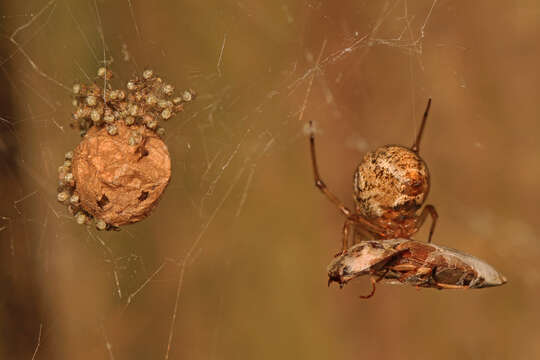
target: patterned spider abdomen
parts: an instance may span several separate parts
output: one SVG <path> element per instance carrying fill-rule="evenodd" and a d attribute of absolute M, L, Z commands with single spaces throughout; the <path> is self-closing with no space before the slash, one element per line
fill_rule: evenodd
<path fill-rule="evenodd" d="M 398 220 L 413 217 L 415 213 L 423 204 L 428 194 L 430 185 L 429 172 L 427 166 L 417 153 L 406 147 L 395 145 L 386 145 L 366 154 L 356 170 L 354 177 L 354 199 L 358 213 L 369 219 L 382 218 L 389 220 Z"/>

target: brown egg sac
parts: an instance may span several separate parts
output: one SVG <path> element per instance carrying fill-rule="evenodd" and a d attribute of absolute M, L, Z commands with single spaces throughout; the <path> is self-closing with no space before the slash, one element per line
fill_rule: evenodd
<path fill-rule="evenodd" d="M 72 172 L 75 184 L 73 193 L 78 195 L 79 204 L 82 209 L 94 218 L 103 220 L 107 224 L 116 227 L 126 224 L 137 222 L 147 217 L 157 204 L 171 177 L 171 163 L 167 147 L 155 132 L 142 125 L 134 125 L 128 126 L 122 121 L 116 121 L 115 126 L 115 135 L 111 136 L 110 129 L 93 127 L 89 129 L 84 138 L 74 151 L 72 165 Z"/>
<path fill-rule="evenodd" d="M 94 223 L 98 230 L 116 230 L 121 225 L 137 222 L 145 218 L 156 205 L 170 179 L 171 173 L 171 164 L 167 147 L 161 139 L 165 136 L 165 128 L 159 125 L 161 121 L 167 121 L 183 110 L 185 105 L 194 99 L 196 93 L 192 90 L 184 90 L 180 96 L 175 96 L 175 87 L 149 69 L 144 70 L 141 77 L 136 76 L 127 82 L 124 89 L 113 89 L 111 80 L 113 75 L 109 68 L 98 68 L 96 81 L 87 84 L 75 83 L 73 87 L 73 102 L 74 109 L 71 126 L 78 131 L 83 139 L 75 151 L 68 151 L 64 157 L 64 163 L 58 168 L 59 182 L 57 193 L 57 200 L 66 206 L 79 225 Z"/>
<path fill-rule="evenodd" d="M 429 191 L 430 184 L 428 167 L 417 153 L 406 147 L 395 145 L 386 145 L 366 154 L 362 161 L 359 165 L 354 176 L 354 199 L 359 213 L 369 219 L 384 217 L 388 219 L 411 216 L 422 206 Z"/>

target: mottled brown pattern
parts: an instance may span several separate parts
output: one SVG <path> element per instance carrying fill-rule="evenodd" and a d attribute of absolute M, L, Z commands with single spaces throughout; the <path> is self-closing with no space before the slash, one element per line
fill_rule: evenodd
<path fill-rule="evenodd" d="M 354 176 L 354 199 L 359 213 L 369 219 L 381 217 L 395 219 L 401 216 L 412 216 L 421 207 L 427 196 L 430 185 L 429 172 L 427 166 L 418 154 L 402 146 L 386 145 L 366 154 L 363 160 L 358 166 Z"/>
<path fill-rule="evenodd" d="M 410 148 L 397 145 L 386 145 L 366 154 L 356 171 L 354 175 L 354 192 L 353 196 L 355 204 L 354 210 L 349 209 L 340 199 L 331 192 L 321 177 L 317 164 L 315 148 L 315 139 L 313 131 L 310 136 L 310 147 L 315 185 L 340 211 L 346 218 L 342 232 L 342 253 L 348 249 L 349 237 L 352 231 L 353 243 L 362 240 L 402 238 L 409 238 L 419 230 L 428 215 L 432 218 L 428 241 L 431 241 L 438 215 L 433 205 L 426 205 L 420 213 L 416 213 L 422 206 L 428 194 L 430 186 L 429 172 L 426 163 L 419 157 L 419 147 L 431 104 L 429 98 L 416 139 Z"/>

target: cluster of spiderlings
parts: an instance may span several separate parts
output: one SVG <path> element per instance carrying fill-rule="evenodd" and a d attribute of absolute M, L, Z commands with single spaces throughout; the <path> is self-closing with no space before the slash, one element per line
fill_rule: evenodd
<path fill-rule="evenodd" d="M 179 96 L 175 94 L 174 86 L 166 82 L 149 69 L 143 71 L 142 76 L 129 80 L 126 85 L 126 90 L 112 88 L 111 84 L 112 72 L 104 67 L 98 69 L 97 76 L 97 81 L 89 85 L 77 83 L 73 85 L 73 91 L 74 97 L 73 104 L 76 108 L 73 114 L 74 125 L 83 137 L 91 127 L 95 126 L 99 128 L 106 127 L 108 133 L 112 136 L 116 135 L 118 130 L 115 122 L 122 121 L 127 125 L 142 125 L 155 132 L 162 138 L 165 133 L 165 129 L 159 125 L 160 120 L 167 121 L 183 109 L 184 104 L 193 100 L 195 93 L 191 90 L 184 90 Z M 135 138 L 132 143 L 137 143 Z"/>
<path fill-rule="evenodd" d="M 102 219 L 94 219 L 92 215 L 91 215 L 80 206 L 80 200 L 79 196 L 75 190 L 75 182 L 72 170 L 72 160 L 74 155 L 73 151 L 68 151 L 65 155 L 63 164 L 58 168 L 59 186 L 57 192 L 57 200 L 68 207 L 69 213 L 74 217 L 76 222 L 81 225 L 90 224 L 93 220 L 98 230 L 108 230 L 113 228 L 112 226 L 107 224 Z"/>

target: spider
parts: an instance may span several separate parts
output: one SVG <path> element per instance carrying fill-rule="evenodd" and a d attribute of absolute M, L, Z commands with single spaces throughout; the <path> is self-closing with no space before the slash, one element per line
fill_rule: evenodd
<path fill-rule="evenodd" d="M 419 215 L 417 212 L 422 206 L 428 194 L 430 186 L 429 170 L 426 164 L 419 155 L 419 146 L 431 104 L 431 99 L 429 99 L 425 110 L 420 128 L 414 143 L 410 148 L 398 145 L 386 145 L 366 154 L 356 170 L 354 176 L 354 194 L 355 212 L 352 211 L 330 191 L 320 176 L 316 158 L 314 133 L 312 120 L 310 124 L 310 147 L 314 178 L 316 187 L 333 203 L 346 218 L 342 232 L 342 251 L 335 256 L 347 253 L 350 232 L 353 231 L 353 243 L 357 237 L 365 240 L 403 238 L 408 239 L 419 230 L 429 214 L 432 219 L 428 242 L 431 242 L 438 215 L 433 205 L 426 205 Z"/>

